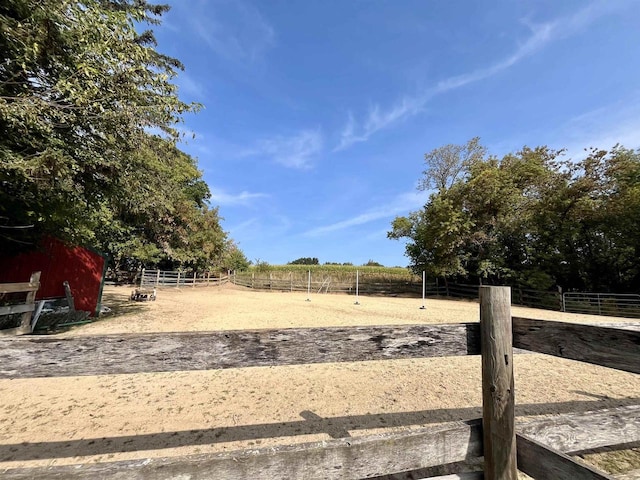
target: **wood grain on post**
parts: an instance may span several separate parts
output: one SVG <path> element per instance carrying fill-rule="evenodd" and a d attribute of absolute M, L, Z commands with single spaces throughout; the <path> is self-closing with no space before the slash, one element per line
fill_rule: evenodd
<path fill-rule="evenodd" d="M 26 296 L 26 305 L 33 305 L 35 308 L 35 300 L 37 289 L 39 288 L 41 272 L 37 270 L 37 272 L 32 273 L 29 283 L 30 289 Z M 23 313 L 21 320 L 20 333 L 31 333 L 31 314 L 32 310 Z"/>
<path fill-rule="evenodd" d="M 514 392 L 513 361 L 510 297 L 510 287 L 480 286 L 480 327 L 482 366 L 484 470 L 486 480 L 517 480 Z"/>

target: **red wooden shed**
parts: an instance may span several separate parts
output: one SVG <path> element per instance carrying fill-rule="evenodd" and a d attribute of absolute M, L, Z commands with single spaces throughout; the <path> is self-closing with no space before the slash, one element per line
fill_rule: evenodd
<path fill-rule="evenodd" d="M 96 252 L 80 246 L 71 246 L 53 238 L 48 238 L 43 240 L 39 249 L 8 258 L 0 256 L 0 283 L 26 282 L 33 271 L 41 271 L 40 287 L 36 295 L 36 300 L 66 297 L 63 282 L 68 280 L 72 293 L 76 310 L 90 311 L 92 316 L 99 313 L 105 272 L 107 264 L 105 256 Z"/>

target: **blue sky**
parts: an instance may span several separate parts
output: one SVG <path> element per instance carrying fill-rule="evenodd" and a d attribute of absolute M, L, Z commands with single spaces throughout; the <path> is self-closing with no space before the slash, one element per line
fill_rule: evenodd
<path fill-rule="evenodd" d="M 447 0 L 394 1 L 360 0 L 291 1 L 277 0 L 175 0 L 156 32 L 160 51 L 180 59 L 187 68 L 176 80 L 183 100 L 203 103 L 204 109 L 185 118 L 183 149 L 197 158 L 213 195 L 211 203 L 220 207 L 224 228 L 250 258 L 280 264 L 302 257 L 317 257 L 322 261 L 365 263 L 369 258 L 389 266 L 407 265 L 403 243 L 385 238 L 392 219 L 424 205 L 428 193 L 415 190 L 424 166 L 424 153 L 447 143 L 463 143 L 477 135 L 492 154 L 501 155 L 528 145 L 567 148 L 569 157 L 579 158 L 585 147 L 609 148 L 618 142 L 629 148 L 640 147 L 640 2 L 636 0 L 451 1 Z"/>

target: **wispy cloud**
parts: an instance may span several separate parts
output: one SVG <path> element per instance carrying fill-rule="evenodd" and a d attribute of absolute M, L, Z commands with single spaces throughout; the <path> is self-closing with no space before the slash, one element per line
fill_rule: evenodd
<path fill-rule="evenodd" d="M 226 59 L 241 62 L 254 62 L 260 59 L 268 49 L 274 46 L 276 37 L 275 30 L 256 8 L 249 4 L 240 0 L 232 1 L 199 2 L 197 8 L 193 8 L 190 17 L 194 30 L 211 49 L 218 55 Z"/>
<path fill-rule="evenodd" d="M 349 112 L 347 123 L 340 135 L 340 139 L 333 151 L 343 150 L 357 143 L 366 141 L 377 132 L 424 111 L 428 102 L 434 97 L 491 77 L 506 70 L 555 41 L 578 33 L 603 16 L 616 12 L 629 5 L 630 1 L 596 1 L 570 16 L 539 24 L 534 24 L 529 21 L 522 21 L 531 30 L 528 38 L 509 56 L 487 67 L 463 74 L 446 78 L 433 87 L 426 90 L 417 95 L 406 95 L 384 110 L 378 105 L 373 106 L 364 120 L 358 125 L 351 112 Z"/>
<path fill-rule="evenodd" d="M 254 217 L 237 224 L 227 228 L 234 235 L 245 232 L 251 233 L 254 229 L 255 226 L 258 222 L 258 218 Z"/>
<path fill-rule="evenodd" d="M 585 148 L 595 147 L 605 149 L 609 149 L 615 145 L 620 144 L 627 148 L 635 149 L 640 148 L 640 93 L 633 98 L 595 109 L 574 117 L 558 129 L 557 133 L 564 143 L 556 145 L 556 148 L 566 148 L 569 157 L 576 159 L 586 156 Z"/>
<path fill-rule="evenodd" d="M 179 88 L 179 92 L 186 94 L 191 97 L 197 101 L 203 100 L 206 96 L 206 90 L 203 84 L 197 81 L 191 76 L 185 72 L 181 72 L 178 76 L 176 83 L 178 84 Z"/>
<path fill-rule="evenodd" d="M 248 205 L 258 199 L 269 197 L 269 195 L 264 193 L 253 193 L 245 191 L 233 194 L 217 188 L 211 187 L 211 200 L 214 204 L 227 206 L 236 205 Z"/>
<path fill-rule="evenodd" d="M 383 206 L 371 209 L 363 213 L 347 219 L 331 224 L 314 228 L 304 232 L 304 236 L 314 237 L 365 224 L 378 220 L 392 217 L 399 214 L 405 214 L 412 210 L 420 207 L 426 203 L 428 196 L 427 192 L 416 191 L 401 194 L 392 199 L 391 201 Z"/>
<path fill-rule="evenodd" d="M 323 136 L 320 130 L 304 130 L 292 136 L 276 136 L 265 139 L 258 143 L 257 147 L 244 153 L 247 156 L 267 156 L 277 163 L 289 168 L 304 169 L 311 168 L 313 162 L 322 150 L 323 146 Z"/>

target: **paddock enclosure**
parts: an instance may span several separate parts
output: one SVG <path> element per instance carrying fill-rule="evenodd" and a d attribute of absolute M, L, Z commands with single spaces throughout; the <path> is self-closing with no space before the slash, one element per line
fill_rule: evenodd
<path fill-rule="evenodd" d="M 293 472 L 316 472 L 316 478 L 348 478 L 354 472 L 363 478 L 464 460 L 480 453 L 479 429 L 472 420 L 482 416 L 482 386 L 478 336 L 478 303 L 429 300 L 423 312 L 417 299 L 361 297 L 358 307 L 349 296 L 315 295 L 306 303 L 304 294 L 250 292 L 228 285 L 220 288 L 159 290 L 157 303 L 129 303 L 127 289 L 106 288 L 104 300 L 118 315 L 62 334 L 35 338 L 3 339 L 0 398 L 0 457 L 6 478 L 86 478 L 113 478 L 114 470 L 129 478 L 240 478 L 244 476 L 197 476 L 218 472 L 271 473 L 288 465 L 291 478 L 301 478 Z M 640 387 L 637 376 L 637 337 L 605 329 L 597 335 L 620 335 L 595 359 L 625 371 L 539 354 L 514 355 L 517 429 L 555 439 L 554 448 L 572 453 L 601 448 L 638 435 Z M 514 320 L 514 330 L 548 332 L 551 336 L 534 345 L 514 336 L 517 346 L 558 345 L 558 338 L 564 339 L 559 350 L 547 352 L 575 358 L 594 342 L 584 338 L 583 326 L 554 324 L 558 330 Z M 625 320 L 513 308 L 512 316 L 578 323 L 617 323 Z M 637 449 L 614 454 L 591 456 L 587 459 L 613 472 L 640 467 Z M 438 455 L 429 456 L 429 445 L 437 446 L 446 437 L 449 447 L 430 449 Z M 569 434 L 552 431 L 572 424 Z M 614 431 L 605 439 L 593 432 Z M 337 459 L 345 470 L 334 470 Z M 86 470 L 101 461 L 99 470 Z M 83 463 L 82 469 L 63 467 Z"/>

